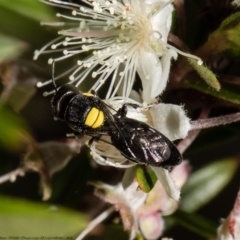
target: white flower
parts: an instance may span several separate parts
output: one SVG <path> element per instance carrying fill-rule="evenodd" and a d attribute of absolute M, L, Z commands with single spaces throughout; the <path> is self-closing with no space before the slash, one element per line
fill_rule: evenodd
<path fill-rule="evenodd" d="M 135 239 L 137 234 L 142 234 L 145 239 L 157 239 L 161 236 L 164 229 L 164 221 L 162 217 L 173 213 L 178 208 L 178 202 L 168 197 L 161 183 L 157 181 L 153 189 L 149 193 L 145 193 L 138 188 L 138 183 L 135 179 L 131 180 L 135 177 L 135 169 L 132 168 L 127 170 L 124 176 L 122 183 L 112 186 L 98 182 L 92 184 L 96 187 L 95 194 L 105 201 L 114 205 L 116 210 L 118 210 L 121 216 L 124 227 L 124 229 L 130 231 L 130 239 Z M 176 167 L 171 173 L 171 175 L 178 184 L 179 189 L 184 184 L 189 174 L 189 164 L 185 161 Z M 81 234 L 80 236 L 86 236 Z"/>
<path fill-rule="evenodd" d="M 167 43 L 167 40 L 171 25 L 173 8 L 172 1 L 168 0 L 95 0 L 82 0 L 82 4 L 77 4 L 55 0 L 42 0 L 43 3 L 68 9 L 72 11 L 72 16 L 63 15 L 58 13 L 57 17 L 64 19 L 64 22 L 54 23 L 51 25 L 60 26 L 66 26 L 66 29 L 59 31 L 60 37 L 49 43 L 41 49 L 35 52 L 34 60 L 40 55 L 46 53 L 58 53 L 58 56 L 54 58 L 55 62 L 78 55 L 78 59 L 77 64 L 71 69 L 61 74 L 56 79 L 71 73 L 70 77 L 70 82 L 78 86 L 91 74 L 92 78 L 97 79 L 91 88 L 96 91 L 108 80 L 108 91 L 105 98 L 107 99 L 113 97 L 117 93 L 124 97 L 129 97 L 137 72 L 140 77 L 143 89 L 142 98 L 151 101 L 165 89 L 169 74 L 171 59 L 177 57 L 177 51 L 190 57 L 195 56 L 183 53 Z M 51 80 L 44 83 L 38 83 L 38 87 L 48 84 Z M 53 59 L 48 59 L 51 64 Z M 85 59 L 81 54 L 85 53 Z M 70 24 L 71 28 L 67 29 Z M 43 23 L 50 25 L 50 23 Z"/>
<path fill-rule="evenodd" d="M 240 238 L 240 190 L 239 190 L 234 206 L 228 217 L 225 219 L 219 227 L 217 233 L 218 231 L 218 235 L 217 240 L 239 240 Z"/>
<path fill-rule="evenodd" d="M 138 209 L 144 202 L 146 200 L 147 194 L 138 189 L 138 182 L 134 181 L 125 188 L 122 182 L 115 186 L 108 185 L 103 183 L 92 183 L 96 187 L 95 194 L 104 200 L 114 205 L 119 212 L 121 216 L 125 230 L 131 230 L 130 239 L 134 239 L 137 233 L 139 233 L 138 226 L 138 221 L 136 213 Z"/>
<path fill-rule="evenodd" d="M 150 94 L 153 90 L 155 86 L 151 85 L 151 86 L 147 88 L 145 92 L 147 97 L 143 98 L 143 104 L 141 104 L 137 101 L 141 101 L 141 97 L 134 91 L 131 92 L 130 96 L 136 99 L 136 100 L 129 98 L 125 99 L 121 97 L 115 97 L 105 100 L 107 104 L 112 106 L 113 108 L 117 110 L 123 106 L 121 105 L 125 102 L 137 104 L 143 106 L 138 109 L 128 108 L 127 117 L 135 119 L 139 121 L 144 122 L 152 126 L 165 135 L 168 139 L 172 141 L 186 137 L 191 127 L 189 119 L 186 115 L 185 112 L 181 106 L 170 104 L 165 104 L 161 103 L 153 105 L 149 110 L 144 110 L 144 103 L 149 102 Z M 131 162 L 127 159 L 113 146 L 102 141 L 98 141 L 93 143 L 91 147 L 91 152 L 94 159 L 97 163 L 104 165 L 108 165 L 121 168 L 128 168 L 133 166 L 136 164 Z M 179 200 L 180 196 L 180 190 L 175 184 L 173 180 L 170 175 L 169 171 L 160 167 L 152 167 L 152 168 L 165 190 L 169 197 L 177 201 Z M 105 137 L 105 139 L 108 143 L 110 141 L 109 137 Z"/>
<path fill-rule="evenodd" d="M 106 97 L 106 103 L 110 105 L 115 109 L 121 108 L 124 102 L 128 102 L 138 104 L 142 106 L 147 103 L 152 103 L 155 97 L 160 94 L 165 89 L 168 78 L 170 68 L 170 64 L 172 57 L 177 57 L 177 50 L 166 42 L 171 25 L 173 7 L 170 0 L 138 0 L 108 1 L 102 0 L 90 1 L 82 0 L 86 5 L 85 7 L 78 4 L 67 3 L 57 0 L 50 1 L 43 1 L 51 5 L 64 7 L 72 10 L 72 16 L 67 16 L 59 14 L 57 16 L 70 20 L 71 24 L 75 23 L 75 28 L 60 31 L 61 37 L 45 46 L 41 50 L 36 52 L 35 59 L 40 54 L 49 52 L 48 47 L 55 49 L 50 51 L 62 52 L 66 55 L 55 58 L 55 62 L 86 52 L 91 51 L 87 57 L 78 61 L 78 64 L 70 77 L 71 82 L 76 83 L 77 87 L 91 72 L 93 78 L 97 77 L 97 80 L 91 89 L 98 90 L 107 79 L 111 79 Z M 127 116 L 147 123 L 161 132 L 172 141 L 181 138 L 185 138 L 190 128 L 189 120 L 186 116 L 183 107 L 169 104 L 157 104 L 148 111 L 142 111 L 142 109 L 135 109 L 129 108 Z M 92 157 L 100 164 L 124 168 L 128 168 L 136 165 L 127 159 L 113 146 L 103 141 L 93 142 L 91 146 Z M 176 187 L 169 174 L 168 170 L 160 168 L 152 167 L 155 173 L 163 184 L 168 195 L 177 201 L 180 196 L 180 192 Z M 141 96 L 135 92 L 134 96 L 138 101 L 128 97 L 133 93 L 132 86 L 135 79 L 136 71 L 141 79 L 143 88 Z M 110 142 L 109 136 L 104 136 L 100 139 Z M 114 97 L 117 92 L 122 97 Z M 70 50 L 68 46 L 72 46 Z"/>
<path fill-rule="evenodd" d="M 152 126 L 164 134 L 168 138 L 172 141 L 181 138 L 185 138 L 191 126 L 188 118 L 185 114 L 185 112 L 181 106 L 174 105 L 170 104 L 157 104 L 152 107 L 149 111 L 143 110 L 144 108 L 135 109 L 131 108 L 128 109 L 127 117 L 135 119 L 140 121 L 145 122 Z M 128 168 L 133 166 L 136 164 L 131 162 L 127 159 L 113 146 L 102 141 L 98 141 L 93 143 L 91 147 L 91 153 L 95 161 L 103 165 L 108 165 L 121 168 Z M 175 200 L 179 200 L 180 196 L 180 190 L 176 187 L 174 182 L 171 178 L 168 170 L 158 167 L 151 167 L 160 181 L 164 187 L 168 195 Z M 108 99 L 107 103 L 117 109 L 121 107 L 124 101 L 122 97 L 113 97 L 115 98 Z M 128 99 L 125 101 L 130 103 L 141 104 L 133 99 Z M 109 137 L 104 137 L 104 141 L 105 140 L 109 142 Z M 135 96 L 137 95 L 135 92 Z"/>
<path fill-rule="evenodd" d="M 240 5 L 240 0 L 234 0 L 233 2 L 232 0 L 232 5 L 236 5 L 234 6 L 239 7 Z"/>
<path fill-rule="evenodd" d="M 172 214 L 178 207 L 178 202 L 170 198 L 164 190 L 165 189 L 161 182 L 157 181 L 154 187 L 148 194 L 146 200 L 137 211 L 138 220 L 141 231 L 146 239 L 158 239 L 161 235 L 164 228 L 164 221 L 162 216 L 166 216 Z M 190 168 L 188 162 L 184 161 L 179 165 L 178 164 L 171 173 L 171 176 L 174 180 L 177 186 L 177 187 L 181 188 L 187 179 L 189 175 Z"/>

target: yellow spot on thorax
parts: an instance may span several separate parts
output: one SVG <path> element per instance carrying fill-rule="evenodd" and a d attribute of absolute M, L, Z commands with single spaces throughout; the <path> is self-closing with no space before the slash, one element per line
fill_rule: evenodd
<path fill-rule="evenodd" d="M 93 97 L 94 95 L 88 92 L 87 93 L 83 93 L 84 96 Z"/>
<path fill-rule="evenodd" d="M 97 128 L 101 126 L 103 124 L 104 120 L 104 115 L 103 111 L 100 110 L 94 107 L 89 111 L 89 112 L 85 120 L 85 125 L 86 125 L 92 128 Z"/>

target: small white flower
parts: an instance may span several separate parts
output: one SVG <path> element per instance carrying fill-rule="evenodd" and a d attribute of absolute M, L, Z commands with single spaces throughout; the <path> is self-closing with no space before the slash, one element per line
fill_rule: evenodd
<path fill-rule="evenodd" d="M 240 0 L 234 0 L 233 2 L 232 0 L 232 5 L 237 6 L 235 7 L 239 7 L 240 5 Z"/>
<path fill-rule="evenodd" d="M 217 232 L 218 232 L 217 240 L 239 240 L 240 238 L 240 190 L 239 190 L 234 206 L 228 217 L 225 219 L 219 227 Z"/>
<path fill-rule="evenodd" d="M 78 86 L 90 75 L 96 80 L 91 89 L 97 91 L 106 81 L 110 81 L 108 84 L 108 91 L 105 98 L 107 99 L 113 97 L 117 93 L 124 97 L 129 97 L 135 78 L 137 72 L 140 77 L 143 86 L 142 99 L 148 98 L 150 102 L 165 89 L 169 74 L 170 66 L 172 58 L 177 58 L 177 52 L 191 57 L 195 56 L 183 53 L 167 43 L 167 40 L 171 25 L 173 8 L 171 0 L 112 0 L 108 1 L 104 0 L 82 0 L 82 4 L 76 4 L 65 2 L 58 0 L 42 0 L 43 3 L 68 9 L 72 11 L 72 16 L 57 14 L 57 17 L 64 19 L 64 22 L 52 24 L 56 26 L 66 26 L 66 29 L 59 32 L 60 37 L 49 43 L 41 49 L 35 52 L 34 60 L 40 55 L 46 53 L 58 53 L 58 56 L 54 57 L 55 62 L 63 60 L 74 56 L 78 56 L 77 64 L 71 69 L 61 74 L 56 79 L 71 73 L 70 77 L 70 82 Z M 52 82 L 48 81 L 44 83 L 38 83 L 39 87 Z M 49 59 L 49 63 L 52 63 L 53 59 Z M 146 95 L 148 94 L 151 87 L 150 95 Z M 84 54 L 85 58 L 80 54 Z M 72 26 L 69 30 L 69 25 Z"/>
<path fill-rule="evenodd" d="M 135 168 L 131 168 L 126 171 L 122 183 L 113 186 L 98 182 L 92 184 L 96 187 L 95 194 L 105 201 L 114 205 L 116 210 L 118 210 L 121 216 L 124 227 L 124 229 L 130 231 L 130 239 L 135 239 L 136 235 L 141 233 L 144 237 L 144 239 L 157 239 L 161 236 L 164 229 L 164 221 L 162 216 L 170 215 L 177 209 L 178 205 L 177 201 L 169 198 L 164 189 L 163 185 L 158 180 L 153 189 L 148 193 L 144 193 L 140 188 L 139 190 L 137 181 L 134 179 L 135 175 Z M 178 183 L 178 187 L 181 188 L 189 174 L 189 164 L 185 161 L 174 169 L 171 173 L 172 178 Z"/>
<path fill-rule="evenodd" d="M 164 229 L 164 221 L 162 216 L 166 216 L 172 214 L 178 207 L 178 202 L 172 199 L 168 196 L 162 183 L 157 181 L 154 187 L 148 194 L 146 200 L 137 211 L 138 220 L 140 229 L 142 233 L 146 239 L 157 239 L 161 236 Z M 181 188 L 187 179 L 189 175 L 189 167 L 188 162 L 184 161 L 179 165 L 177 165 L 171 173 L 171 176 L 174 180 L 177 186 L 177 187 Z"/>
<path fill-rule="evenodd" d="M 137 214 L 136 214 L 138 209 L 144 202 L 146 200 L 147 194 L 138 189 L 138 184 L 135 180 L 129 185 L 124 188 L 124 184 L 120 183 L 115 186 L 113 186 L 99 182 L 92 184 L 96 187 L 95 191 L 95 195 L 103 199 L 103 200 L 112 204 L 115 206 L 116 210 L 118 210 L 121 216 L 124 227 L 124 229 L 130 231 L 130 239 L 134 239 L 139 232 Z"/>
<path fill-rule="evenodd" d="M 155 128 L 166 136 L 172 141 L 179 139 L 184 139 L 187 135 L 191 127 L 189 119 L 188 119 L 184 110 L 182 106 L 180 106 L 172 104 L 166 104 L 160 103 L 160 104 L 153 106 L 150 110 L 150 111 L 152 118 L 153 123 L 152 124 Z"/>

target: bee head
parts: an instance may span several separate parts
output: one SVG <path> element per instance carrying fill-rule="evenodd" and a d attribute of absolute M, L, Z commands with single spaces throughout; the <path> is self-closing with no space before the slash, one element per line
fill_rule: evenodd
<path fill-rule="evenodd" d="M 71 100 L 77 95 L 81 94 L 81 92 L 76 87 L 69 84 L 65 85 L 56 90 L 56 91 L 51 101 L 51 104 L 52 110 L 54 117 L 60 120 L 66 120 L 65 118 L 65 114 Z"/>

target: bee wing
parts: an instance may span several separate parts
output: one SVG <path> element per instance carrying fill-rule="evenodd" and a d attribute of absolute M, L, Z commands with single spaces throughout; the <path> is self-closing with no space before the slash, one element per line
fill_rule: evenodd
<path fill-rule="evenodd" d="M 132 161 L 137 163 L 160 167 L 169 168 L 176 165 L 180 163 L 182 159 L 181 155 L 175 145 L 166 137 L 155 129 L 151 127 L 145 123 L 132 119 L 128 118 L 118 119 L 116 123 L 120 130 L 121 134 L 115 133 L 111 135 L 111 139 L 114 146 L 119 149 L 122 154 L 127 158 Z"/>
<path fill-rule="evenodd" d="M 116 134 L 114 133 L 118 133 L 119 137 L 119 140 L 126 146 L 128 146 L 128 143 L 124 136 L 124 134 L 122 132 L 122 125 L 120 123 L 119 118 L 117 118 L 111 113 L 110 109 L 114 111 L 117 111 L 105 103 L 103 102 L 102 101 L 101 110 L 102 108 L 106 116 L 106 121 L 108 124 L 108 126 L 107 126 L 110 130 L 109 134 L 110 136 Z M 121 119 L 124 120 L 129 118 L 124 117 L 124 118 Z"/>
<path fill-rule="evenodd" d="M 182 161 L 182 157 L 175 145 L 165 136 L 161 133 L 147 124 L 136 120 L 125 117 L 121 118 L 117 117 L 110 112 L 111 107 L 104 103 L 103 104 L 102 108 L 107 117 L 106 120 L 107 121 L 109 130 L 108 133 L 111 138 L 112 143 L 121 153 L 124 156 L 131 161 L 141 164 L 145 164 L 159 167 L 170 168 L 178 164 Z"/>

